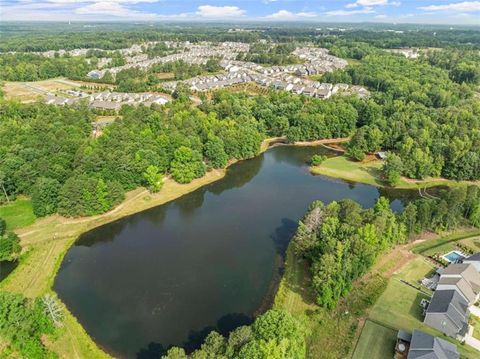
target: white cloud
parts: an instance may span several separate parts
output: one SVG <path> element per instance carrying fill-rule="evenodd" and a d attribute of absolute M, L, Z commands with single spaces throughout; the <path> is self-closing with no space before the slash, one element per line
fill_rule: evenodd
<path fill-rule="evenodd" d="M 375 13 L 375 12 L 372 7 L 367 7 L 357 10 L 337 10 L 329 11 L 325 13 L 328 16 L 350 16 L 355 15 L 368 14 Z"/>
<path fill-rule="evenodd" d="M 384 6 L 388 5 L 399 6 L 401 3 L 399 1 L 379 0 L 357 0 L 356 2 L 347 4 L 345 7 L 348 8 L 354 8 L 362 6 L 366 7 L 379 6 Z"/>
<path fill-rule="evenodd" d="M 317 16 L 317 14 L 313 12 L 299 12 L 295 13 L 287 10 L 280 10 L 277 12 L 264 17 L 267 19 L 282 20 L 294 20 L 304 18 L 312 18 Z"/>
<path fill-rule="evenodd" d="M 480 11 L 480 1 L 465 1 L 465 2 L 445 4 L 443 5 L 432 5 L 419 7 L 417 8 L 423 10 L 428 11 L 458 11 L 467 12 L 476 11 Z"/>
<path fill-rule="evenodd" d="M 383 19 L 387 18 L 387 15 L 383 14 L 378 14 L 380 15 L 377 15 L 373 18 L 379 19 Z"/>
<path fill-rule="evenodd" d="M 23 21 L 39 20 L 54 21 L 102 19 L 110 17 L 126 19 L 146 20 L 155 18 L 157 14 L 134 10 L 129 6 L 141 3 L 153 3 L 161 0 L 62 0 L 20 0 L 16 3 L 5 5 L 1 4 L 2 15 L 3 19 Z"/>
<path fill-rule="evenodd" d="M 196 15 L 207 18 L 216 18 L 231 17 L 242 16 L 245 14 L 245 10 L 243 10 L 236 6 L 218 6 L 206 5 L 202 5 L 197 8 Z"/>
<path fill-rule="evenodd" d="M 123 5 L 121 1 L 99 1 L 88 5 L 77 8 L 74 12 L 77 14 L 92 15 L 106 15 L 118 17 L 134 17 L 138 19 L 140 17 L 144 18 L 147 17 L 153 17 L 156 15 L 134 10 L 133 10 Z"/>

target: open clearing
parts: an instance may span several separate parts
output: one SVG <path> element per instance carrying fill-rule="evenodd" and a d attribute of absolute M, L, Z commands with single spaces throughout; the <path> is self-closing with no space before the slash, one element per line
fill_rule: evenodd
<path fill-rule="evenodd" d="M 3 218 L 6 222 L 7 226 L 7 230 L 14 230 L 20 228 L 25 227 L 34 223 L 36 217 L 33 213 L 32 204 L 30 200 L 26 199 L 17 199 L 17 200 L 9 204 L 0 207 L 0 218 Z"/>
<path fill-rule="evenodd" d="M 337 156 L 326 159 L 320 166 L 312 166 L 310 170 L 312 174 L 321 175 L 342 179 L 348 181 L 363 183 L 379 187 L 386 185 L 381 179 L 381 169 L 384 162 L 378 159 L 369 161 L 359 162 L 351 160 L 345 156 Z M 479 184 L 480 181 L 473 182 L 463 181 L 456 181 L 439 178 L 427 178 L 423 180 L 413 180 L 402 177 L 395 188 L 404 189 L 412 189 L 439 186 L 457 186 L 463 184 Z"/>
<path fill-rule="evenodd" d="M 382 325 L 377 324 L 369 320 L 367 320 L 361 334 L 358 344 L 352 357 L 352 359 L 363 359 L 367 358 L 372 359 L 381 359 L 393 357 L 395 348 L 397 331 L 393 330 Z"/>
<path fill-rule="evenodd" d="M 75 81 L 64 78 L 57 78 L 53 79 L 31 82 L 15 82 L 5 81 L 3 88 L 6 100 L 18 100 L 26 103 L 35 101 L 43 97 L 49 93 L 55 93 L 59 91 L 64 91 L 77 88 L 84 86 L 106 88 L 104 87 L 112 88 L 112 85 L 98 83 L 79 81 Z"/>

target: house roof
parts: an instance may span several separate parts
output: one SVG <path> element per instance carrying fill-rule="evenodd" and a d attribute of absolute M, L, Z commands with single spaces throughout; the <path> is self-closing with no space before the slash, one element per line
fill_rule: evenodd
<path fill-rule="evenodd" d="M 477 253 L 476 253 L 472 255 L 465 259 L 464 258 L 464 262 L 467 261 L 480 261 L 480 252 L 479 252 Z"/>
<path fill-rule="evenodd" d="M 455 345 L 440 338 L 432 336 L 423 332 L 416 330 L 414 330 L 412 334 L 412 338 L 407 359 L 457 359 L 460 357 Z"/>
<path fill-rule="evenodd" d="M 427 313 L 436 313 L 445 314 L 457 328 L 458 332 L 462 335 L 465 328 L 468 328 L 468 304 L 462 296 L 455 290 L 436 290 L 427 309 Z"/>
<path fill-rule="evenodd" d="M 408 332 L 401 330 L 399 330 L 397 335 L 397 339 L 404 340 L 402 341 L 410 342 L 412 338 L 412 334 L 411 334 Z"/>
<path fill-rule="evenodd" d="M 456 286 L 466 299 L 470 303 L 474 302 L 476 298 L 476 294 L 470 283 L 466 281 L 463 277 L 449 277 L 441 276 L 436 289 L 442 289 L 442 285 L 452 285 Z"/>
<path fill-rule="evenodd" d="M 468 283 L 471 287 L 475 294 L 480 293 L 480 275 L 472 264 L 466 263 L 458 263 L 454 264 L 451 264 L 446 268 L 442 274 L 442 278 L 445 277 L 463 277 Z"/>

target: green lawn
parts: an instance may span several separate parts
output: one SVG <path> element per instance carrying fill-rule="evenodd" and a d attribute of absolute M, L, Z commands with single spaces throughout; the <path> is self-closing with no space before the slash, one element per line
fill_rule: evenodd
<path fill-rule="evenodd" d="M 383 186 L 382 182 L 379 180 L 380 176 L 380 170 L 382 165 L 382 161 L 373 161 L 366 164 L 349 160 L 346 156 L 336 156 L 327 159 L 319 166 L 311 167 L 311 172 L 315 174 L 319 174 L 342 179 L 352 181 L 378 186 Z"/>
<path fill-rule="evenodd" d="M 351 359 L 363 359 L 367 358 L 372 359 L 377 359 L 392 358 L 394 354 L 397 334 L 397 331 L 375 323 L 371 321 L 367 320 L 363 329 L 354 353 Z"/>
<path fill-rule="evenodd" d="M 472 315 L 470 317 L 470 325 L 472 325 L 474 327 L 473 336 L 478 339 L 480 340 L 480 318 Z"/>
<path fill-rule="evenodd" d="M 25 227 L 33 223 L 36 217 L 33 213 L 31 200 L 26 199 L 18 199 L 12 203 L 6 205 L 0 206 L 0 218 L 6 220 L 8 230 L 14 230 L 20 228 Z"/>
<path fill-rule="evenodd" d="M 460 241 L 472 247 L 475 240 L 478 244 L 478 235 L 480 235 L 480 229 L 466 229 L 466 230 L 448 235 L 442 237 L 437 239 L 425 241 L 414 246 L 412 249 L 413 252 L 427 256 L 437 253 L 446 253 L 454 249 L 455 249 L 455 242 Z"/>
<path fill-rule="evenodd" d="M 418 285 L 418 281 L 428 274 L 433 269 L 431 265 L 425 261 L 422 257 L 418 256 L 397 273 L 393 275 L 388 284 L 387 288 L 372 309 L 369 317 L 395 328 L 402 329 L 411 329 L 423 325 L 420 304 L 421 299 L 429 297 L 400 281 L 402 279 L 414 285 Z"/>
<path fill-rule="evenodd" d="M 381 179 L 381 168 L 384 162 L 380 160 L 375 160 L 364 163 L 351 160 L 345 156 L 336 156 L 327 159 L 320 166 L 312 166 L 310 169 L 313 174 L 323 175 L 338 178 L 345 180 L 350 181 L 368 184 L 375 186 L 385 186 L 385 184 Z M 473 182 L 460 182 L 438 178 L 427 178 L 423 180 L 408 180 L 402 177 L 395 188 L 408 189 L 412 189 L 439 186 L 457 186 L 463 183 L 475 183 Z"/>
<path fill-rule="evenodd" d="M 310 333 L 307 338 L 307 358 L 315 359 L 346 358 L 350 356 L 357 332 L 358 321 L 384 290 L 386 285 L 386 279 L 379 275 L 372 275 L 366 281 L 360 280 L 345 299 L 341 301 L 335 310 L 325 310 L 314 303 L 314 296 L 311 289 L 309 270 L 305 261 L 296 257 L 291 246 L 288 247 L 285 272 L 275 298 L 274 308 L 287 310 L 298 318 L 303 318 Z"/>
<path fill-rule="evenodd" d="M 418 256 L 390 278 L 387 288 L 379 298 L 370 312 L 369 318 L 393 328 L 411 331 L 415 329 L 421 330 L 432 335 L 440 337 L 456 344 L 459 351 L 463 358 L 478 358 L 479 352 L 467 345 L 462 345 L 457 341 L 424 324 L 420 304 L 421 298 L 429 298 L 417 290 L 399 281 L 402 279 L 414 285 L 418 285 L 418 281 L 431 272 L 432 266 L 420 256 Z M 424 291 L 428 290 L 422 287 Z"/>

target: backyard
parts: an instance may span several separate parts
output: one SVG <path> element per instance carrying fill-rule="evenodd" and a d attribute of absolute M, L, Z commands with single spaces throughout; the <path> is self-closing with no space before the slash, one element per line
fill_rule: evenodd
<path fill-rule="evenodd" d="M 387 357 L 393 357 L 396 341 L 397 331 L 371 321 L 367 320 L 363 329 L 358 343 L 354 353 L 351 359 L 362 359 L 366 358 L 375 359 L 383 359 Z"/>
<path fill-rule="evenodd" d="M 418 253 L 409 261 L 405 261 L 403 266 L 393 274 L 389 281 L 386 289 L 374 305 L 369 314 L 369 319 L 386 327 L 410 331 L 417 329 L 457 344 L 458 350 L 463 358 L 478 358 L 479 352 L 469 346 L 460 344 L 452 338 L 447 337 L 436 330 L 424 324 L 420 302 L 424 298 L 428 299 L 431 291 L 419 283 L 422 279 L 431 275 L 436 267 L 419 253 L 426 255 L 432 253 L 440 253 L 444 254 L 453 249 L 456 241 L 460 241 L 464 244 L 478 240 L 478 230 L 469 230 L 435 239 L 423 241 L 413 247 L 412 252 Z M 354 358 L 360 358 L 363 348 L 369 348 L 368 353 L 376 354 L 381 352 L 386 345 L 386 328 L 366 324 L 359 339 Z M 480 319 L 472 317 L 472 324 L 475 328 L 474 335 L 480 336 Z M 372 332 L 376 329 L 376 335 L 380 338 L 376 344 L 372 339 Z"/>

